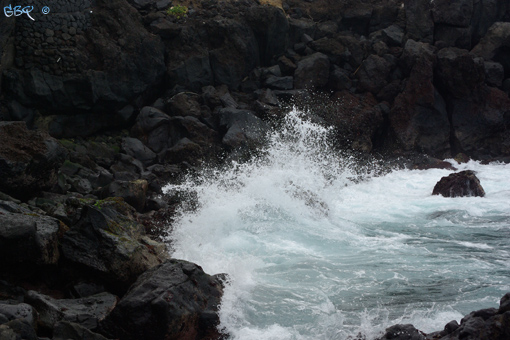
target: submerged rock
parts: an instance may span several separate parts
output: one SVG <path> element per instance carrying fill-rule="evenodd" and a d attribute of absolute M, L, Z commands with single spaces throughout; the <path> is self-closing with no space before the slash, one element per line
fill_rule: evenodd
<path fill-rule="evenodd" d="M 218 339 L 221 338 L 216 327 L 220 321 L 217 312 L 223 290 L 220 280 L 203 272 L 202 268 L 195 264 L 179 260 L 169 260 L 161 265 L 141 275 L 122 299 L 117 306 L 102 324 L 103 330 L 107 335 L 125 340 L 139 340 Z"/>
<path fill-rule="evenodd" d="M 484 190 L 474 172 L 470 170 L 460 172 L 451 174 L 448 176 L 442 178 L 435 186 L 433 190 L 433 195 L 441 195 L 445 197 L 452 197 L 475 196 L 483 197 L 485 194 Z"/>

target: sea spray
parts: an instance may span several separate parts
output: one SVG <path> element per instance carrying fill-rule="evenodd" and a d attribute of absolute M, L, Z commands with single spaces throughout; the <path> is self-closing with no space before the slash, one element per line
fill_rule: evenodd
<path fill-rule="evenodd" d="M 475 170 L 487 193 L 485 198 L 444 198 L 430 195 L 433 186 L 448 170 L 433 169 L 424 171 L 398 170 L 376 177 L 372 167 L 358 167 L 355 159 L 338 153 L 331 142 L 330 129 L 307 121 L 299 110 L 293 110 L 268 137 L 268 144 L 252 159 L 244 163 L 231 163 L 220 168 L 206 168 L 177 185 L 168 185 L 164 191 L 188 195 L 170 235 L 174 249 L 173 256 L 198 263 L 209 273 L 227 273 L 229 278 L 220 310 L 221 328 L 235 339 L 344 339 L 362 334 L 368 339 L 374 338 L 393 323 L 412 323 L 425 332 L 442 329 L 443 325 L 475 309 L 494 306 L 509 287 L 510 255 L 508 223 L 510 219 L 510 185 L 507 180 L 508 165 L 496 164 L 483 166 L 475 161 L 455 166 Z"/>

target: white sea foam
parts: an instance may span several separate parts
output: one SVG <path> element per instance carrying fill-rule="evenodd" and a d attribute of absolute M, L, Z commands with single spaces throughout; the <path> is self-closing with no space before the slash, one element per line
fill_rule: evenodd
<path fill-rule="evenodd" d="M 507 289 L 510 270 L 510 196 L 509 165 L 499 164 L 482 165 L 473 161 L 463 165 L 450 160 L 460 170 L 476 170 L 487 197 L 446 198 L 430 195 L 435 183 L 451 171 L 441 169 L 393 171 L 383 176 L 373 177 L 369 168 L 360 170 L 355 161 L 332 151 L 328 129 L 307 121 L 295 110 L 289 113 L 282 127 L 271 134 L 269 144 L 259 157 L 243 164 L 234 163 L 221 169 L 209 169 L 177 186 L 169 185 L 164 190 L 192 193 L 198 208 L 192 211 L 183 210 L 182 217 L 174 224 L 171 236 L 175 250 L 173 256 L 198 263 L 209 273 L 228 273 L 230 280 L 226 288 L 220 311 L 221 327 L 235 339 L 344 339 L 362 333 L 369 339 L 377 337 L 387 327 L 396 323 L 412 323 L 425 332 L 439 330 L 452 319 L 459 319 L 472 310 L 494 306 Z"/>

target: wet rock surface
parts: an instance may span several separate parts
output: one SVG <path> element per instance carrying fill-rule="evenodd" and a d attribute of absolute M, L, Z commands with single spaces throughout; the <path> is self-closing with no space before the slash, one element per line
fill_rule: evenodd
<path fill-rule="evenodd" d="M 32 291 L 28 291 L 25 300 L 38 311 L 38 323 L 40 327 L 44 327 L 52 330 L 61 321 L 65 321 L 72 322 L 90 330 L 94 330 L 98 328 L 99 324 L 113 309 L 117 303 L 117 297 L 111 294 L 106 292 L 79 299 L 54 299 L 48 296 Z"/>
<path fill-rule="evenodd" d="M 474 171 L 467 170 L 452 174 L 448 176 L 442 178 L 435 186 L 433 190 L 433 195 L 441 195 L 445 197 L 454 197 L 473 196 L 477 196 L 481 197 L 485 196 L 485 192 L 482 187 L 479 180 L 476 176 Z"/>
<path fill-rule="evenodd" d="M 216 314 L 222 293 L 222 283 L 218 278 L 205 274 L 199 266 L 185 261 L 170 260 L 140 276 L 127 293 L 119 302 L 117 306 L 101 325 L 105 333 L 124 339 L 184 339 L 213 338 L 218 335 L 216 327 L 219 323 L 218 315 Z"/>
<path fill-rule="evenodd" d="M 143 237 L 144 231 L 142 226 L 129 217 L 132 208 L 119 199 L 111 200 L 96 201 L 95 205 L 86 204 L 80 207 L 81 211 L 80 218 L 70 230 L 65 233 L 62 239 L 62 254 L 65 259 L 77 266 L 80 265 L 94 274 L 104 278 L 108 284 L 112 285 L 121 291 L 127 288 L 140 274 L 162 262 L 167 255 L 146 242 Z"/>

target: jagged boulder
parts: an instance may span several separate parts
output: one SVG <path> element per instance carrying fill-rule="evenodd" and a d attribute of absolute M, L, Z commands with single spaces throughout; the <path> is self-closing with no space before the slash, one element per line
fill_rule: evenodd
<path fill-rule="evenodd" d="M 141 275 L 114 309 L 102 323 L 103 333 L 109 336 L 129 340 L 219 339 L 220 337 L 216 328 L 219 322 L 217 311 L 223 291 L 222 284 L 218 277 L 211 276 L 203 272 L 202 268 L 192 263 L 180 260 L 169 260 L 159 266 Z"/>
<path fill-rule="evenodd" d="M 109 340 L 102 335 L 93 332 L 79 324 L 71 322 L 65 321 L 61 321 L 56 324 L 54 329 L 53 336 L 52 340 L 66 340 L 70 339 L 91 340 Z"/>
<path fill-rule="evenodd" d="M 431 2 L 432 8 L 432 14 L 433 20 L 435 24 L 445 24 L 450 26 L 463 27 L 469 27 L 474 8 L 473 1 L 471 0 L 436 0 Z"/>
<path fill-rule="evenodd" d="M 37 340 L 39 339 L 34 329 L 29 323 L 24 320 L 18 319 L 13 320 L 0 325 L 0 339 L 5 340 L 16 340 L 20 339 L 27 340 Z"/>
<path fill-rule="evenodd" d="M 359 84 L 359 88 L 362 90 L 371 92 L 376 95 L 387 83 L 387 78 L 391 70 L 391 65 L 385 58 L 375 55 L 370 55 L 363 63 L 360 68 L 358 72 Z"/>
<path fill-rule="evenodd" d="M 452 340 L 505 340 L 510 338 L 510 310 L 509 306 L 510 296 L 508 292 L 500 301 L 500 308 L 491 308 L 475 311 L 465 316 L 461 321 L 460 325 L 455 321 L 448 323 L 445 327 L 443 331 L 428 334 L 427 339 Z"/>
<path fill-rule="evenodd" d="M 244 146 L 252 147 L 260 144 L 268 130 L 267 124 L 260 119 L 252 112 L 248 110 L 244 110 L 228 108 L 223 108 L 218 111 L 220 128 L 225 132 L 222 141 L 227 147 L 234 148 Z"/>
<path fill-rule="evenodd" d="M 137 180 L 133 181 L 115 181 L 110 184 L 106 189 L 106 197 L 120 197 L 124 199 L 124 201 L 134 207 L 137 211 L 142 212 L 145 206 L 148 184 L 146 180 Z"/>
<path fill-rule="evenodd" d="M 432 6 L 432 2 L 429 0 L 405 0 L 405 6 L 406 22 L 407 38 L 417 40 L 428 43 L 433 43 L 434 27 L 434 23 L 431 10 Z"/>
<path fill-rule="evenodd" d="M 297 63 L 297 68 L 294 74 L 294 89 L 319 88 L 327 84 L 329 77 L 329 72 L 330 62 L 328 58 L 325 54 L 318 52 L 304 58 Z"/>
<path fill-rule="evenodd" d="M 54 139 L 41 132 L 28 130 L 26 126 L 25 122 L 0 122 L 0 190 L 14 197 L 24 199 L 28 198 L 40 191 L 51 188 L 57 182 L 57 172 L 65 157 L 65 149 Z"/>
<path fill-rule="evenodd" d="M 25 321 L 34 328 L 36 323 L 37 317 L 37 313 L 34 308 L 30 305 L 25 303 L 14 303 L 14 301 L 0 301 L 0 313 L 5 319 L 9 321 L 17 319 L 21 319 Z M 0 324 L 2 323 L 0 320 Z"/>
<path fill-rule="evenodd" d="M 335 127 L 335 131 L 337 135 L 337 140 L 346 146 L 358 151 L 365 152 L 369 152 L 373 150 L 375 140 L 382 127 L 383 121 L 383 113 L 374 96 L 370 93 L 359 95 L 354 94 L 345 90 L 334 93 L 332 97 L 333 103 L 331 106 L 332 111 L 324 110 L 326 112 L 320 114 L 327 124 Z"/>
<path fill-rule="evenodd" d="M 79 221 L 68 231 L 64 234 L 61 244 L 63 257 L 70 265 L 68 270 L 73 271 L 80 267 L 82 272 L 87 271 L 95 275 L 96 279 L 104 282 L 112 287 L 112 291 L 122 293 L 140 274 L 162 262 L 168 256 L 164 245 L 150 240 L 144 234 L 144 228 L 133 219 L 134 209 L 123 202 L 122 198 L 113 198 L 94 202 L 93 206 L 84 202 L 75 202 L 82 207 Z"/>
<path fill-rule="evenodd" d="M 407 324 L 403 325 L 401 324 L 397 324 L 386 329 L 386 333 L 380 338 L 377 340 L 426 340 L 425 336 L 411 324 Z"/>
<path fill-rule="evenodd" d="M 136 124 L 132 127 L 132 133 L 148 147 L 158 155 L 160 162 L 168 162 L 177 163 L 183 161 L 195 163 L 194 158 L 201 158 L 204 154 L 204 150 L 214 148 L 220 141 L 218 133 L 195 117 L 191 116 L 184 117 L 180 116 L 171 117 L 162 111 L 152 107 L 144 107 L 137 118 Z"/>
<path fill-rule="evenodd" d="M 432 193 L 434 195 L 441 195 L 445 197 L 454 197 L 473 196 L 477 196 L 481 197 L 485 196 L 485 192 L 474 172 L 470 170 L 467 170 L 456 173 L 451 174 L 448 176 L 442 178 L 435 186 Z"/>
<path fill-rule="evenodd" d="M 123 139 L 121 147 L 123 152 L 130 156 L 131 156 L 140 161 L 146 166 L 153 165 L 157 157 L 156 153 L 155 153 L 150 149 L 143 144 L 139 139 L 128 137 Z"/>
<path fill-rule="evenodd" d="M 53 329 L 59 321 L 66 321 L 76 323 L 87 329 L 94 330 L 99 326 L 99 322 L 103 320 L 117 304 L 117 296 L 106 292 L 79 299 L 55 299 L 49 296 L 33 291 L 27 291 L 26 301 L 37 310 L 39 316 L 38 321 L 39 325 L 47 329 Z"/>
<path fill-rule="evenodd" d="M 7 273 L 6 268 L 16 271 L 22 270 L 24 266 L 55 265 L 59 259 L 58 236 L 61 225 L 59 221 L 53 218 L 39 215 L 21 208 L 12 202 L 11 204 L 0 206 L 0 259 L 0 270 Z"/>
<path fill-rule="evenodd" d="M 472 101 L 481 101 L 484 95 L 485 83 L 485 69 L 483 59 L 477 58 L 473 55 L 469 54 L 469 51 L 453 47 L 441 49 L 437 55 L 438 64 L 435 71 L 435 75 L 443 91 L 456 98 L 468 98 Z"/>
<path fill-rule="evenodd" d="M 504 68 L 506 78 L 510 77 L 510 22 L 495 22 L 490 28 L 487 33 L 471 51 L 475 55 L 482 57 L 487 61 L 492 60 L 501 63 Z"/>

